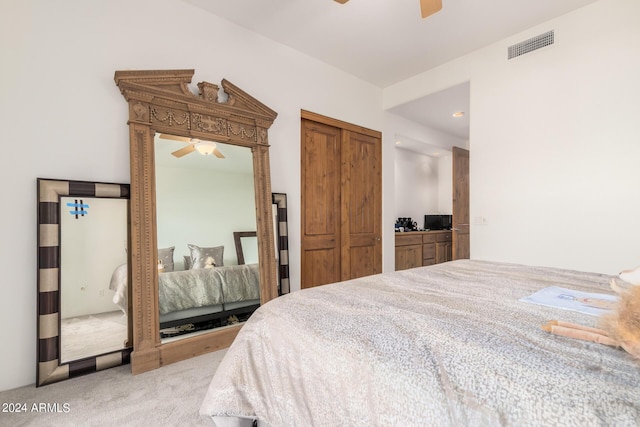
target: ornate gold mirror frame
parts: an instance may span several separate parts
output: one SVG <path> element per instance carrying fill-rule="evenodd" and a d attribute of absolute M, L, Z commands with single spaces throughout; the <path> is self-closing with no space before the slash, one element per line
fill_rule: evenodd
<path fill-rule="evenodd" d="M 232 343 L 241 326 L 232 326 L 165 344 L 161 344 L 159 330 L 156 210 L 154 139 L 155 132 L 215 141 L 247 147 L 252 149 L 255 187 L 261 305 L 278 296 L 277 288 L 268 146 L 268 130 L 277 116 L 275 112 L 226 80 L 221 83 L 227 100 L 219 100 L 220 87 L 207 82 L 198 83 L 199 95 L 195 94 L 188 88 L 195 70 L 154 70 L 150 71 L 116 71 L 115 81 L 129 105 L 129 120 L 131 175 L 131 284 L 133 331 L 133 351 L 131 355 L 132 372 L 136 374 L 188 358 L 227 347 Z"/>

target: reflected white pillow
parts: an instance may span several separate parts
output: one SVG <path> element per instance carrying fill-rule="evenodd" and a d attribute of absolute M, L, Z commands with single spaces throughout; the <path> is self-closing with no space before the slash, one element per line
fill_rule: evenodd
<path fill-rule="evenodd" d="M 200 247 L 192 244 L 187 245 L 190 250 L 192 263 L 191 268 L 194 269 L 201 268 L 205 268 L 207 264 L 207 258 L 211 257 L 214 261 L 217 268 L 223 266 L 223 258 L 224 246 L 220 246 L 205 248 Z"/>

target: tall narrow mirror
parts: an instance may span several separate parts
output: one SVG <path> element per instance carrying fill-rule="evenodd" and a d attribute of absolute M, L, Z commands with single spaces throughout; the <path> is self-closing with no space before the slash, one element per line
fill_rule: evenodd
<path fill-rule="evenodd" d="M 76 197 L 60 197 L 60 256 L 61 262 L 60 277 L 61 281 L 60 300 L 60 351 L 62 363 L 119 350 L 127 347 L 128 333 L 127 299 L 125 294 L 115 286 L 117 282 L 113 278 L 122 272 L 126 274 L 127 257 L 128 207 L 128 200 L 118 199 L 74 196 Z"/>
<path fill-rule="evenodd" d="M 127 102 L 131 160 L 131 283 L 134 349 L 131 355 L 132 370 L 134 374 L 157 368 L 163 365 L 229 346 L 243 323 L 236 323 L 229 310 L 249 310 L 278 296 L 269 160 L 268 130 L 277 116 L 275 112 L 227 80 L 222 80 L 221 86 L 206 82 L 197 83 L 197 92 L 189 86 L 195 70 L 150 70 L 146 71 L 116 71 L 115 81 Z M 181 271 L 169 271 L 167 267 L 190 270 L 190 275 L 209 275 L 208 269 L 221 274 L 221 268 L 233 270 L 233 232 L 235 227 L 257 231 L 258 265 L 237 267 L 257 269 L 257 290 L 253 278 L 222 289 L 223 299 L 213 297 L 196 307 L 184 306 L 168 308 L 164 303 L 177 300 L 162 294 L 170 291 L 158 282 L 171 282 Z M 233 213 L 219 214 L 225 206 L 234 203 L 232 197 L 244 192 L 231 190 L 234 179 L 193 176 L 186 180 L 168 176 L 162 171 L 160 153 L 163 149 L 156 137 L 159 133 L 175 144 L 166 150 L 174 157 L 186 160 L 219 160 L 218 152 L 228 159 L 238 150 L 251 165 L 252 175 L 241 180 L 253 183 L 253 208 L 246 202 L 239 202 Z M 220 325 L 180 339 L 168 341 L 160 339 L 160 331 L 166 327 L 196 328 L 194 321 L 178 326 L 164 315 L 192 308 L 209 310 L 203 315 L 219 317 Z M 199 191 L 200 201 L 186 200 L 186 195 Z M 194 265 L 185 269 L 184 258 L 187 254 Z M 173 195 L 166 199 L 167 187 L 173 186 Z M 237 294 L 231 300 L 226 297 L 232 293 Z M 223 314 L 209 312 L 222 309 Z M 209 212 L 196 212 L 202 208 Z"/>
<path fill-rule="evenodd" d="M 118 284 L 127 282 L 129 190 L 128 184 L 113 184 L 45 179 L 38 179 L 38 357 L 37 386 L 43 385 L 129 362 L 132 343 L 128 310 L 127 288 L 119 288 Z"/>

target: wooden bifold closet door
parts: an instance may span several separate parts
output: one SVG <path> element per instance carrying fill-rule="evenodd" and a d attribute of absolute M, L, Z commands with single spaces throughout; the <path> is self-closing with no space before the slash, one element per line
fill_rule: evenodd
<path fill-rule="evenodd" d="M 301 224 L 302 228 L 301 239 L 302 252 L 301 273 L 301 289 L 369 275 L 381 272 L 382 259 L 381 220 L 381 133 L 312 113 L 303 110 L 301 132 Z"/>

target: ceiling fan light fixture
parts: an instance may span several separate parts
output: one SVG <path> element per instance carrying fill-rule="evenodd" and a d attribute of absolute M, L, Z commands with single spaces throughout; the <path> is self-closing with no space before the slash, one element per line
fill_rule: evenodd
<path fill-rule="evenodd" d="M 208 141 L 199 141 L 194 144 L 195 149 L 201 154 L 206 156 L 209 155 L 213 154 L 216 148 L 216 144 L 214 142 Z"/>
<path fill-rule="evenodd" d="M 421 15 L 423 19 L 429 16 L 438 12 L 442 9 L 442 0 L 420 0 Z"/>

